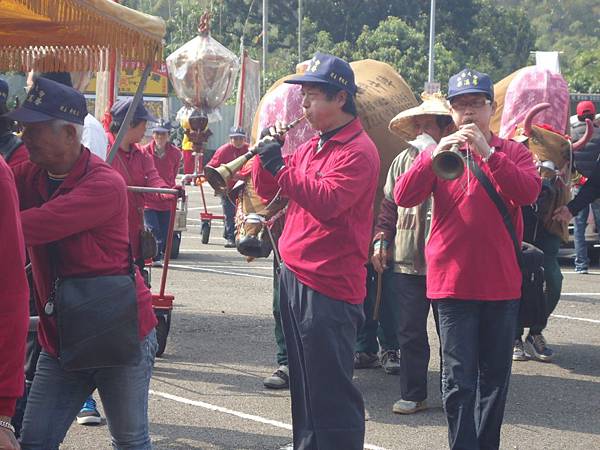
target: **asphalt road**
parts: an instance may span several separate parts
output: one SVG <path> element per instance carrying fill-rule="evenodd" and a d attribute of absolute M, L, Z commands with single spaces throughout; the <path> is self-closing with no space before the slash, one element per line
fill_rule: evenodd
<path fill-rule="evenodd" d="M 203 245 L 199 236 L 201 199 L 198 188 L 191 188 L 187 230 L 181 243 L 181 254 L 169 271 L 167 292 L 176 295 L 172 326 L 165 355 L 156 361 L 149 399 L 150 431 L 154 449 L 249 449 L 258 450 L 277 449 L 291 441 L 291 421 L 289 391 L 266 391 L 261 380 L 275 369 L 275 348 L 271 310 L 272 264 L 270 259 L 249 263 L 234 249 L 224 249 L 221 222 L 214 220 L 209 244 Z M 502 435 L 501 449 L 600 449 L 600 272 L 597 268 L 587 275 L 574 274 L 570 265 L 564 265 L 563 296 L 545 334 L 556 354 L 555 363 L 519 362 L 514 364 Z M 391 412 L 392 405 L 400 396 L 399 377 L 385 374 L 381 369 L 358 370 L 355 374 L 356 382 L 363 393 L 370 418 L 366 424 L 366 449 L 447 449 L 447 430 L 439 393 L 439 360 L 437 356 L 438 340 L 430 317 L 430 340 L 432 356 L 429 372 L 429 410 L 410 416 L 398 416 Z M 66 449 L 111 449 L 108 428 L 104 422 L 101 426 L 89 427 L 73 424 L 62 447 Z M 209 211 L 221 213 L 217 198 L 208 194 Z M 156 291 L 161 270 L 153 269 Z"/>

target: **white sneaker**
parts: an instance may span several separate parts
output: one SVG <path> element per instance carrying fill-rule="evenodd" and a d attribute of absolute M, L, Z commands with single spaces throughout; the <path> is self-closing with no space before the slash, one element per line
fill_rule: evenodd
<path fill-rule="evenodd" d="M 427 409 L 427 405 L 426 401 L 417 402 L 400 399 L 394 404 L 392 409 L 394 413 L 399 414 L 412 414 L 417 412 L 423 410 Z"/>
<path fill-rule="evenodd" d="M 289 371 L 288 366 L 282 365 L 271 375 L 263 379 L 263 384 L 266 388 L 273 389 L 285 389 L 289 388 Z"/>

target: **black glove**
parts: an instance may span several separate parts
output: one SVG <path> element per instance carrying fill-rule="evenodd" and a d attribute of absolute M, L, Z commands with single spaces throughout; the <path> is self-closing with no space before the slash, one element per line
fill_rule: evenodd
<path fill-rule="evenodd" d="M 283 145 L 285 141 L 285 133 L 280 133 L 282 134 L 277 133 L 276 130 L 275 125 L 272 125 L 265 128 L 261 131 L 260 138 L 258 139 L 262 139 L 266 137 L 266 136 L 270 136 L 277 140 L 281 145 Z"/>
<path fill-rule="evenodd" d="M 261 161 L 263 167 L 268 170 L 274 177 L 280 169 L 284 166 L 284 161 L 281 152 L 281 144 L 274 140 L 270 140 L 267 142 L 260 143 L 257 148 L 257 152 Z"/>

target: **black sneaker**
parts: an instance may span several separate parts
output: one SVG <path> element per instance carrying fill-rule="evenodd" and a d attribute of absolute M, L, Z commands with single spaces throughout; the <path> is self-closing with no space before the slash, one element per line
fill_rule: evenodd
<path fill-rule="evenodd" d="M 380 367 L 380 362 L 377 353 L 357 352 L 356 351 L 354 359 L 354 369 L 376 368 Z"/>
<path fill-rule="evenodd" d="M 398 350 L 387 350 L 381 352 L 380 357 L 380 361 L 381 365 L 384 369 L 387 374 L 396 375 L 400 373 L 400 362 L 399 357 Z"/>
<path fill-rule="evenodd" d="M 553 351 L 547 346 L 546 341 L 542 334 L 529 334 L 526 339 L 524 343 L 525 351 L 529 354 L 532 359 L 542 362 L 551 362 L 553 358 Z"/>
<path fill-rule="evenodd" d="M 91 395 L 85 402 L 82 408 L 77 416 L 77 423 L 83 425 L 97 425 L 101 423 L 101 416 L 96 407 L 96 402 Z"/>

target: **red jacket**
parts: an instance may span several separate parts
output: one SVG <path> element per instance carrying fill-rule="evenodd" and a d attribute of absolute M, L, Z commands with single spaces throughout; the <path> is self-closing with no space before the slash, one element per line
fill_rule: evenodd
<path fill-rule="evenodd" d="M 19 212 L 19 202 L 12 173 L 6 162 L 0 156 L 0 195 L 2 199 L 0 203 L 0 254 L 0 284 L 2 291 L 0 298 L 0 416 L 13 416 L 16 399 L 23 395 L 24 375 L 23 367 L 25 356 L 25 342 L 28 325 L 28 308 L 29 290 L 25 273 L 25 248 Z"/>
<path fill-rule="evenodd" d="M 433 193 L 434 204 L 430 236 L 426 246 L 427 278 L 427 296 L 431 299 L 452 298 L 466 300 L 507 300 L 521 298 L 521 275 L 511 238 L 495 205 L 473 174 L 466 170 L 459 179 L 451 181 L 442 181 L 433 173 L 431 155 L 434 148 L 429 148 L 419 154 L 409 171 L 397 178 L 393 196 L 397 204 L 404 207 L 410 207 L 420 204 Z M 521 144 L 494 136 L 489 144 L 495 148 L 495 152 L 485 164 L 477 154 L 473 156 L 506 203 L 516 229 L 518 240 L 522 238 L 523 224 L 520 206 L 533 203 L 537 198 L 541 188 L 541 181 L 530 151 Z"/>
<path fill-rule="evenodd" d="M 30 162 L 24 163 L 13 169 L 21 202 L 21 216 L 25 240 L 33 267 L 34 284 L 38 311 L 43 311 L 52 290 L 53 277 L 47 243 L 57 242 L 58 261 L 56 274 L 60 277 L 83 277 L 124 274 L 129 272 L 129 264 L 126 187 L 121 177 L 105 163 L 83 146 L 82 154 L 68 176 L 52 196 L 48 199 L 48 184 L 46 171 Z M 151 294 L 136 268 L 136 281 L 138 301 L 139 338 L 145 337 L 157 323 L 151 305 Z M 44 349 L 53 355 L 57 354 L 57 340 L 55 319 L 40 313 L 39 340 Z"/>
<path fill-rule="evenodd" d="M 235 146 L 230 143 L 227 143 L 218 148 L 213 156 L 207 165 L 217 169 L 221 164 L 225 164 L 232 161 L 238 157 L 243 155 L 248 152 L 249 147 L 247 143 L 244 143 L 240 148 L 236 148 Z M 227 187 L 229 189 L 231 189 L 239 177 L 234 175 L 229 181 Z"/>
<path fill-rule="evenodd" d="M 159 188 L 167 188 L 171 187 L 159 175 L 154 165 L 152 156 L 142 150 L 138 144 L 133 144 L 129 153 L 119 148 L 116 155 L 111 164 L 114 169 L 122 176 L 128 186 L 154 187 Z M 134 259 L 140 258 L 141 252 L 140 232 L 144 229 L 143 213 L 144 207 L 144 194 L 139 193 L 127 192 L 128 206 L 129 239 L 131 244 Z M 115 139 L 112 133 L 107 133 L 109 144 L 108 146 L 109 152 Z"/>
<path fill-rule="evenodd" d="M 285 166 L 276 176 L 277 183 L 289 201 L 284 230 L 279 242 L 280 253 L 286 265 L 296 276 L 300 282 L 329 297 L 354 304 L 362 303 L 366 294 L 366 270 L 373 219 L 373 203 L 379 175 L 380 161 L 376 147 L 368 136 L 357 118 L 327 141 L 320 151 L 316 152 L 319 136 L 313 138 L 298 148 L 290 157 Z M 266 186 L 271 175 L 258 164 L 253 164 L 253 180 L 258 194 L 264 197 L 268 196 L 261 186 Z"/>
<path fill-rule="evenodd" d="M 177 173 L 178 173 L 182 156 L 182 152 L 178 147 L 168 142 L 165 147 L 165 151 L 162 157 L 157 156 L 155 152 L 155 141 L 152 141 L 141 149 L 153 157 L 153 162 L 160 177 L 171 187 L 175 186 Z M 169 200 L 165 200 L 157 195 L 145 195 L 145 208 L 160 211 L 166 211 L 170 209 Z"/>

